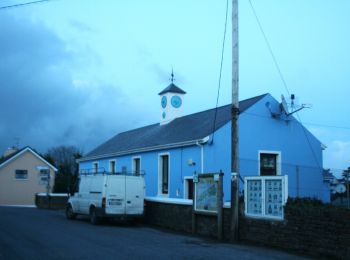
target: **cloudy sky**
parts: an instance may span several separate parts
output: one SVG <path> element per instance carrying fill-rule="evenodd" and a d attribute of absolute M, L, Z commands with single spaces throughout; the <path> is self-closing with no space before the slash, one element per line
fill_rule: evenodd
<path fill-rule="evenodd" d="M 13 8 L 0 9 L 0 83 L 1 91 L 0 114 L 0 149 L 4 150 L 18 142 L 20 146 L 29 145 L 42 152 L 53 146 L 62 145 L 75 145 L 87 152 L 102 142 L 119 132 L 159 121 L 159 92 L 168 85 L 172 66 L 176 77 L 175 83 L 187 92 L 185 110 L 187 114 L 215 107 L 225 18 L 226 0 L 147 0 L 114 1 L 110 0 L 53 0 L 47 2 Z M 350 23 L 350 1 L 300 0 L 251 0 L 257 15 L 285 80 L 288 89 L 283 84 L 255 17 L 249 0 L 240 0 L 239 4 L 240 56 L 240 100 L 269 92 L 278 100 L 282 94 L 294 93 L 299 103 L 311 104 L 312 108 L 302 110 L 299 115 L 303 124 L 327 146 L 324 155 L 324 166 L 342 170 L 350 165 L 350 108 L 348 98 L 350 83 L 350 36 L 348 27 Z M 231 24 L 229 19 L 225 49 L 220 100 L 221 105 L 229 103 L 231 96 Z M 23 0 L 1 0 L 0 7 L 27 2 Z"/>

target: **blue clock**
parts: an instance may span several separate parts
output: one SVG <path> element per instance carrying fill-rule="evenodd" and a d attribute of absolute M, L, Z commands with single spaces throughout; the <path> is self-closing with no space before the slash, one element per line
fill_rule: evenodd
<path fill-rule="evenodd" d="M 163 96 L 161 100 L 161 104 L 162 108 L 165 108 L 167 105 L 167 100 L 166 96 Z"/>
<path fill-rule="evenodd" d="M 181 98 L 179 96 L 175 95 L 171 98 L 171 103 L 174 108 L 179 108 L 181 106 L 182 102 Z"/>

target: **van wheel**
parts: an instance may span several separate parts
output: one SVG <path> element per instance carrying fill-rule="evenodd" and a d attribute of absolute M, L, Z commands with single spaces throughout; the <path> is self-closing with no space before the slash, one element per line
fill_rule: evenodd
<path fill-rule="evenodd" d="M 90 223 L 94 225 L 97 225 L 99 223 L 99 219 L 97 215 L 96 209 L 93 206 L 90 210 Z"/>
<path fill-rule="evenodd" d="M 71 205 L 68 205 L 66 208 L 66 218 L 70 220 L 72 220 L 76 218 L 76 214 L 74 213 Z"/>

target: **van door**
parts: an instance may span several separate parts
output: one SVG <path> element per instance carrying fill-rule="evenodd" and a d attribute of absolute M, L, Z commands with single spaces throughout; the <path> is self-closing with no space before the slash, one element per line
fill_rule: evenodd
<path fill-rule="evenodd" d="M 125 214 L 130 215 L 141 215 L 143 214 L 144 202 L 144 180 L 142 176 L 125 176 L 126 187 L 125 192 L 126 203 L 125 210 Z"/>
<path fill-rule="evenodd" d="M 109 175 L 107 176 L 106 197 L 106 212 L 107 214 L 111 214 L 124 215 L 125 213 L 125 176 L 121 175 Z"/>
<path fill-rule="evenodd" d="M 91 176 L 81 176 L 79 188 L 78 199 L 78 209 L 79 213 L 87 214 L 89 210 L 88 208 L 89 206 L 89 194 L 90 190 Z"/>

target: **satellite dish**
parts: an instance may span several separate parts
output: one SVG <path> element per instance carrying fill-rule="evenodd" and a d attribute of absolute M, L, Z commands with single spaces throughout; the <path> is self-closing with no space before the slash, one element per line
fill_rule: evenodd
<path fill-rule="evenodd" d="M 337 193 L 344 193 L 346 190 L 346 188 L 344 184 L 343 184 L 340 183 L 336 185 L 335 189 Z"/>
<path fill-rule="evenodd" d="M 284 95 L 281 95 L 281 101 L 282 99 L 281 106 L 282 110 L 284 111 L 287 116 L 289 114 L 288 105 L 285 98 L 284 99 Z"/>

